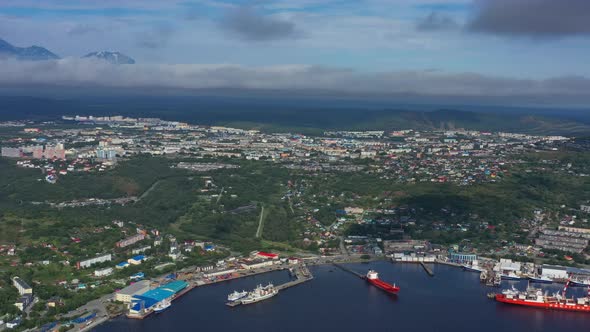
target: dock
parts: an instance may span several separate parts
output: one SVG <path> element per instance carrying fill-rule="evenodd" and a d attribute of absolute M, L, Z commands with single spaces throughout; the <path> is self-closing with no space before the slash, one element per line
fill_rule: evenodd
<path fill-rule="evenodd" d="M 337 267 L 346 272 L 348 272 L 362 279 L 366 278 L 365 277 L 364 275 L 357 272 L 343 265 L 337 263 L 333 263 L 334 266 Z"/>
<path fill-rule="evenodd" d="M 313 279 L 313 275 L 310 272 L 308 268 L 305 264 L 303 264 L 293 267 L 293 272 L 296 279 L 276 286 L 275 287 L 276 291 L 281 291 L 304 283 Z M 240 300 L 231 302 L 227 302 L 226 305 L 230 307 L 235 307 L 242 304 Z"/>
<path fill-rule="evenodd" d="M 425 265 L 424 262 L 419 262 L 419 263 L 423 268 L 429 276 L 433 277 L 434 275 L 434 271 L 433 273 L 432 269 Z"/>

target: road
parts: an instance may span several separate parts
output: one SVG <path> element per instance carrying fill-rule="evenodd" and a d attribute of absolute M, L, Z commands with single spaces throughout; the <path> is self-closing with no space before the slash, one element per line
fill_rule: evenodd
<path fill-rule="evenodd" d="M 264 211 L 264 206 L 262 206 L 261 211 L 258 228 L 255 236 L 256 238 L 260 238 L 262 234 L 263 229 Z"/>

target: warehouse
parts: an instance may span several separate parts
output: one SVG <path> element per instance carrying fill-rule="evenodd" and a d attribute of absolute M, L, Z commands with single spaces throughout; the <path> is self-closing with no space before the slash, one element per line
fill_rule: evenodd
<path fill-rule="evenodd" d="M 121 302 L 130 303 L 132 299 L 135 295 L 142 294 L 150 290 L 150 281 L 146 280 L 143 280 L 130 285 L 130 286 L 126 287 L 115 294 L 115 300 Z"/>

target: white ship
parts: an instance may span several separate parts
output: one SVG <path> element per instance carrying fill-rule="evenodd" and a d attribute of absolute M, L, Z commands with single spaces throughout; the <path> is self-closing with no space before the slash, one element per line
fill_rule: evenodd
<path fill-rule="evenodd" d="M 227 300 L 231 302 L 233 302 L 243 298 L 247 296 L 248 294 L 248 292 L 244 291 L 241 292 L 235 291 L 234 292 L 228 295 Z"/>
<path fill-rule="evenodd" d="M 477 260 L 474 260 L 470 265 L 468 264 L 463 265 L 463 268 L 465 271 L 476 272 L 480 273 L 484 271 L 483 269 L 479 267 L 478 262 Z"/>
<path fill-rule="evenodd" d="M 171 305 L 171 301 L 168 299 L 164 299 L 156 304 L 154 308 L 154 312 L 156 313 L 160 313 L 164 311 L 170 307 Z"/>
<path fill-rule="evenodd" d="M 251 292 L 249 292 L 247 296 L 241 299 L 241 304 L 249 304 L 258 302 L 272 297 L 278 294 L 278 290 L 270 283 L 266 286 L 259 285 L 256 289 Z"/>

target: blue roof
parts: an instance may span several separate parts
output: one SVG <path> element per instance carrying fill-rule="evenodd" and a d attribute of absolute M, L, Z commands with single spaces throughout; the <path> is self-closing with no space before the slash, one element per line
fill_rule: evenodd
<path fill-rule="evenodd" d="M 172 291 L 160 288 L 155 288 L 157 289 L 150 290 L 140 295 L 144 298 L 149 298 L 154 300 L 158 302 L 171 297 L 176 293 Z"/>
<path fill-rule="evenodd" d="M 96 317 L 96 313 L 93 313 L 89 315 L 84 317 L 80 317 L 73 320 L 71 321 L 78 324 L 83 323 L 87 321 Z"/>
<path fill-rule="evenodd" d="M 177 293 L 188 286 L 188 283 L 184 281 L 180 280 L 175 280 L 177 281 L 173 281 L 160 287 L 158 287 L 162 289 L 165 290 L 173 291 L 171 292 Z"/>
<path fill-rule="evenodd" d="M 134 296 L 132 301 L 133 303 L 131 309 L 135 311 L 139 311 L 141 309 L 142 301 L 143 303 L 144 308 L 149 308 L 153 306 L 160 301 L 149 297 L 145 297 L 140 295 L 141 296 Z"/>
<path fill-rule="evenodd" d="M 129 265 L 129 263 L 127 262 L 122 262 L 116 265 L 119 266 L 120 266 L 120 267 Z"/>
<path fill-rule="evenodd" d="M 138 272 L 138 273 L 132 275 L 131 277 L 134 278 L 142 278 L 146 275 L 142 272 Z"/>
<path fill-rule="evenodd" d="M 132 259 L 137 261 L 144 260 L 145 258 L 145 256 L 143 255 L 136 255 L 138 256 L 134 256 Z"/>

